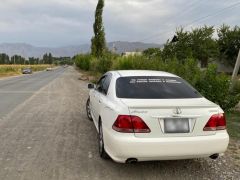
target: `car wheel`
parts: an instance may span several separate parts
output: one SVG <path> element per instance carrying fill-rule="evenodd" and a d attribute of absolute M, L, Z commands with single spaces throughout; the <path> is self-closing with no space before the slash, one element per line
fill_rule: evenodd
<path fill-rule="evenodd" d="M 109 159 L 109 157 L 104 148 L 104 143 L 103 134 L 101 120 L 99 123 L 99 133 L 98 137 L 99 151 L 100 157 L 104 159 Z"/>
<path fill-rule="evenodd" d="M 90 102 L 90 98 L 88 98 L 86 105 L 86 109 L 87 115 L 89 120 L 92 121 L 93 120 L 91 115 Z"/>

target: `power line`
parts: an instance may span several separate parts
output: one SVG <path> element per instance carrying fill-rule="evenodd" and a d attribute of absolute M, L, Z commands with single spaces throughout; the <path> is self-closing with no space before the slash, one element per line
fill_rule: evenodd
<path fill-rule="evenodd" d="M 203 1 L 196 0 L 195 2 L 193 1 L 188 5 L 190 6 L 188 6 L 182 10 L 181 9 L 182 13 L 179 15 L 178 13 L 178 17 L 180 17 L 185 14 L 197 8 L 202 2 Z"/>
<path fill-rule="evenodd" d="M 199 18 L 195 20 L 190 23 L 189 23 L 183 27 L 187 27 L 194 24 L 194 23 L 199 22 L 205 19 L 207 19 L 211 17 L 213 17 L 220 14 L 226 10 L 234 8 L 239 5 L 240 5 L 240 1 L 236 3 L 224 8 L 217 11 L 215 13 L 209 14 L 203 17 Z"/>
<path fill-rule="evenodd" d="M 199 3 L 203 3 L 201 1 L 197 0 L 196 1 L 192 1 L 189 5 L 188 7 L 187 5 L 187 7 L 183 9 L 181 14 L 178 14 L 178 17 L 183 16 L 181 15 L 186 14 L 187 10 L 189 11 L 190 9 L 190 11 L 195 9 Z M 139 41 L 143 41 L 154 38 L 154 37 L 159 36 L 165 34 L 169 32 L 169 30 L 163 32 L 162 33 L 158 33 L 156 34 L 141 40 Z"/>
<path fill-rule="evenodd" d="M 236 7 L 239 5 L 240 5 L 240 1 L 239 1 L 236 3 L 226 7 L 214 12 L 214 13 L 209 14 L 200 18 L 196 19 L 189 23 L 183 26 L 185 28 L 191 25 L 193 25 L 193 24 L 209 18 L 216 16 L 223 13 L 224 11 L 235 8 Z M 150 36 L 139 41 L 145 41 L 153 38 L 156 37 L 160 36 L 164 34 L 169 33 L 169 31 L 170 30 L 166 31 Z"/>

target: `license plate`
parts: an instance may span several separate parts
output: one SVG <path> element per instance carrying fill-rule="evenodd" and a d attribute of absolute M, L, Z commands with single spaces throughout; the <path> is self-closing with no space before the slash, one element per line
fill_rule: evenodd
<path fill-rule="evenodd" d="M 164 132 L 167 133 L 189 133 L 190 131 L 189 124 L 189 120 L 185 118 L 177 119 L 179 118 L 167 118 L 169 119 L 164 119 Z"/>

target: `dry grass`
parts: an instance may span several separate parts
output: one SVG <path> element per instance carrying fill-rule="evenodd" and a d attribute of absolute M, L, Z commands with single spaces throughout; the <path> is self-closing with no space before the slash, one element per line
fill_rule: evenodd
<path fill-rule="evenodd" d="M 0 77 L 5 77 L 17 75 L 21 74 L 21 70 L 24 68 L 30 67 L 31 68 L 33 72 L 45 70 L 47 67 L 51 67 L 51 65 L 0 65 Z"/>
<path fill-rule="evenodd" d="M 80 72 L 81 76 L 80 75 L 79 80 L 88 81 L 92 83 L 97 83 L 100 78 L 102 75 L 101 73 L 91 71 L 87 71 L 81 70 L 78 68 L 75 69 L 78 70 Z"/>

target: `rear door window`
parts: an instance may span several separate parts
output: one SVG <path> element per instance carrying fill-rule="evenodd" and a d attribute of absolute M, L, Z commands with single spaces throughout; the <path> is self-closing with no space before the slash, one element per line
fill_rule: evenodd
<path fill-rule="evenodd" d="M 99 92 L 102 92 L 103 90 L 103 84 L 105 80 L 106 76 L 102 76 L 104 77 L 101 77 L 96 86 L 96 90 Z"/>
<path fill-rule="evenodd" d="M 99 81 L 97 84 L 96 88 L 98 92 L 102 93 L 106 95 L 107 93 L 111 82 L 112 76 L 111 74 L 107 74 L 109 75 L 104 75 Z"/>
<path fill-rule="evenodd" d="M 176 77 L 172 77 L 150 76 L 133 76 L 131 77 L 121 77 L 117 79 L 116 84 L 116 94 L 118 98 L 139 99 L 171 99 L 194 98 L 198 98 L 202 97 L 198 91 L 196 90 L 190 85 L 187 82 L 180 78 Z"/>
<path fill-rule="evenodd" d="M 110 74 L 106 76 L 102 85 L 102 89 L 104 94 L 107 94 L 110 84 L 112 78 L 111 74 Z"/>

